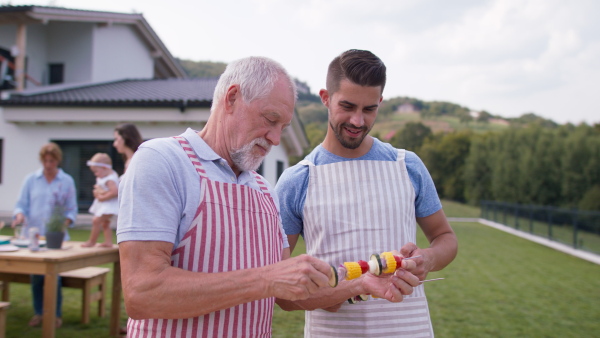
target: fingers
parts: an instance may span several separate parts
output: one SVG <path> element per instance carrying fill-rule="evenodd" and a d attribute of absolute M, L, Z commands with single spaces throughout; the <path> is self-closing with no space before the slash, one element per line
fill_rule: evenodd
<path fill-rule="evenodd" d="M 414 270 L 417 266 L 417 261 L 415 260 L 402 260 L 401 264 L 401 268 L 410 271 Z"/>
<path fill-rule="evenodd" d="M 11 228 L 12 226 L 13 228 L 17 225 L 23 223 L 24 219 L 24 217 L 22 213 L 18 213 L 14 218 L 11 224 Z"/>
<path fill-rule="evenodd" d="M 413 252 L 418 249 L 417 245 L 409 242 L 410 243 L 405 244 L 400 250 L 401 255 L 404 257 L 409 257 L 413 256 Z"/>
<path fill-rule="evenodd" d="M 326 286 L 330 286 L 330 281 L 334 276 L 335 278 L 334 273 L 335 273 L 332 269 L 331 265 L 317 258 L 306 255 L 300 255 L 305 257 L 310 260 L 311 263 L 315 269 L 326 277 L 326 280 L 324 285 L 321 284 L 322 280 L 321 276 L 319 276 L 317 285 L 320 287 Z"/>
<path fill-rule="evenodd" d="M 413 274 L 408 271 L 402 269 L 398 269 L 394 274 L 394 278 L 392 278 L 392 282 L 395 286 L 401 290 L 402 294 L 407 295 L 413 293 L 413 287 L 420 285 L 420 280 L 417 276 Z"/>
<path fill-rule="evenodd" d="M 316 258 L 306 255 L 302 255 L 285 260 L 268 267 L 270 271 L 271 287 L 273 295 L 278 298 L 290 300 L 301 300 L 309 298 L 310 295 L 315 293 L 324 287 L 330 288 L 329 280 L 331 273 L 331 269 L 328 264 Z"/>

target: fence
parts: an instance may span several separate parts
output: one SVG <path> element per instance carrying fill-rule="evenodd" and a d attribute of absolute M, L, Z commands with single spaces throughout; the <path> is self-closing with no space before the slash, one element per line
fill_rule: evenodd
<path fill-rule="evenodd" d="M 481 201 L 481 217 L 507 226 L 571 246 L 574 248 L 600 254 L 600 212 L 592 211 L 584 211 L 573 209 L 566 209 L 547 206 L 524 205 L 511 203 L 488 201 Z"/>

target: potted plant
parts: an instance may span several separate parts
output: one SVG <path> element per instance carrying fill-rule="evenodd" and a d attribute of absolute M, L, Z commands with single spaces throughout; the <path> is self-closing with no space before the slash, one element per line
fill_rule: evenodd
<path fill-rule="evenodd" d="M 52 249 L 58 249 L 62 248 L 62 244 L 65 236 L 65 232 L 66 228 L 65 223 L 66 219 L 65 214 L 65 207 L 59 204 L 55 204 L 50 218 L 46 225 L 46 244 L 47 248 Z"/>

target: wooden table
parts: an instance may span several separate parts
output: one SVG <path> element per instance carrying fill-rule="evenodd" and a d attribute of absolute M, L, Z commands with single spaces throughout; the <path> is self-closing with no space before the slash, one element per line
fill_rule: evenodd
<path fill-rule="evenodd" d="M 63 242 L 63 249 L 52 250 L 43 248 L 39 251 L 33 252 L 26 248 L 22 248 L 17 251 L 9 252 L 0 252 L 0 272 L 20 273 L 45 275 L 44 286 L 43 324 L 42 329 L 43 337 L 55 337 L 55 331 L 58 273 L 85 267 L 109 263 L 114 263 L 112 294 L 112 299 L 110 325 L 110 336 L 118 336 L 120 323 L 121 286 L 119 252 L 117 244 L 110 248 L 81 248 L 82 242 Z"/>

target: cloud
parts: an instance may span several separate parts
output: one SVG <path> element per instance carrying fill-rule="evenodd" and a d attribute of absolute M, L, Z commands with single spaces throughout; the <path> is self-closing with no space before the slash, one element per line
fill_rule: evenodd
<path fill-rule="evenodd" d="M 389 74 L 385 97 L 411 96 L 426 100 L 445 100 L 475 109 L 483 109 L 506 116 L 515 116 L 531 111 L 559 122 L 574 121 L 600 122 L 600 101 L 595 99 L 596 80 L 600 75 L 600 21 L 596 18 L 600 10 L 600 0 L 458 0 L 454 1 L 432 0 L 344 0 L 281 1 L 277 0 L 217 1 L 177 0 L 166 11 L 162 0 L 108 0 L 86 3 L 75 0 L 59 0 L 56 5 L 63 7 L 128 12 L 133 8 L 141 12 L 174 55 L 181 58 L 227 62 L 247 55 L 264 55 L 281 62 L 292 75 L 308 83 L 314 93 L 324 86 L 326 69 L 331 59 L 343 51 L 352 48 L 368 49 L 378 55 L 387 65 Z M 36 3 L 48 6 L 47 0 L 10 0 L 15 5 Z"/>

